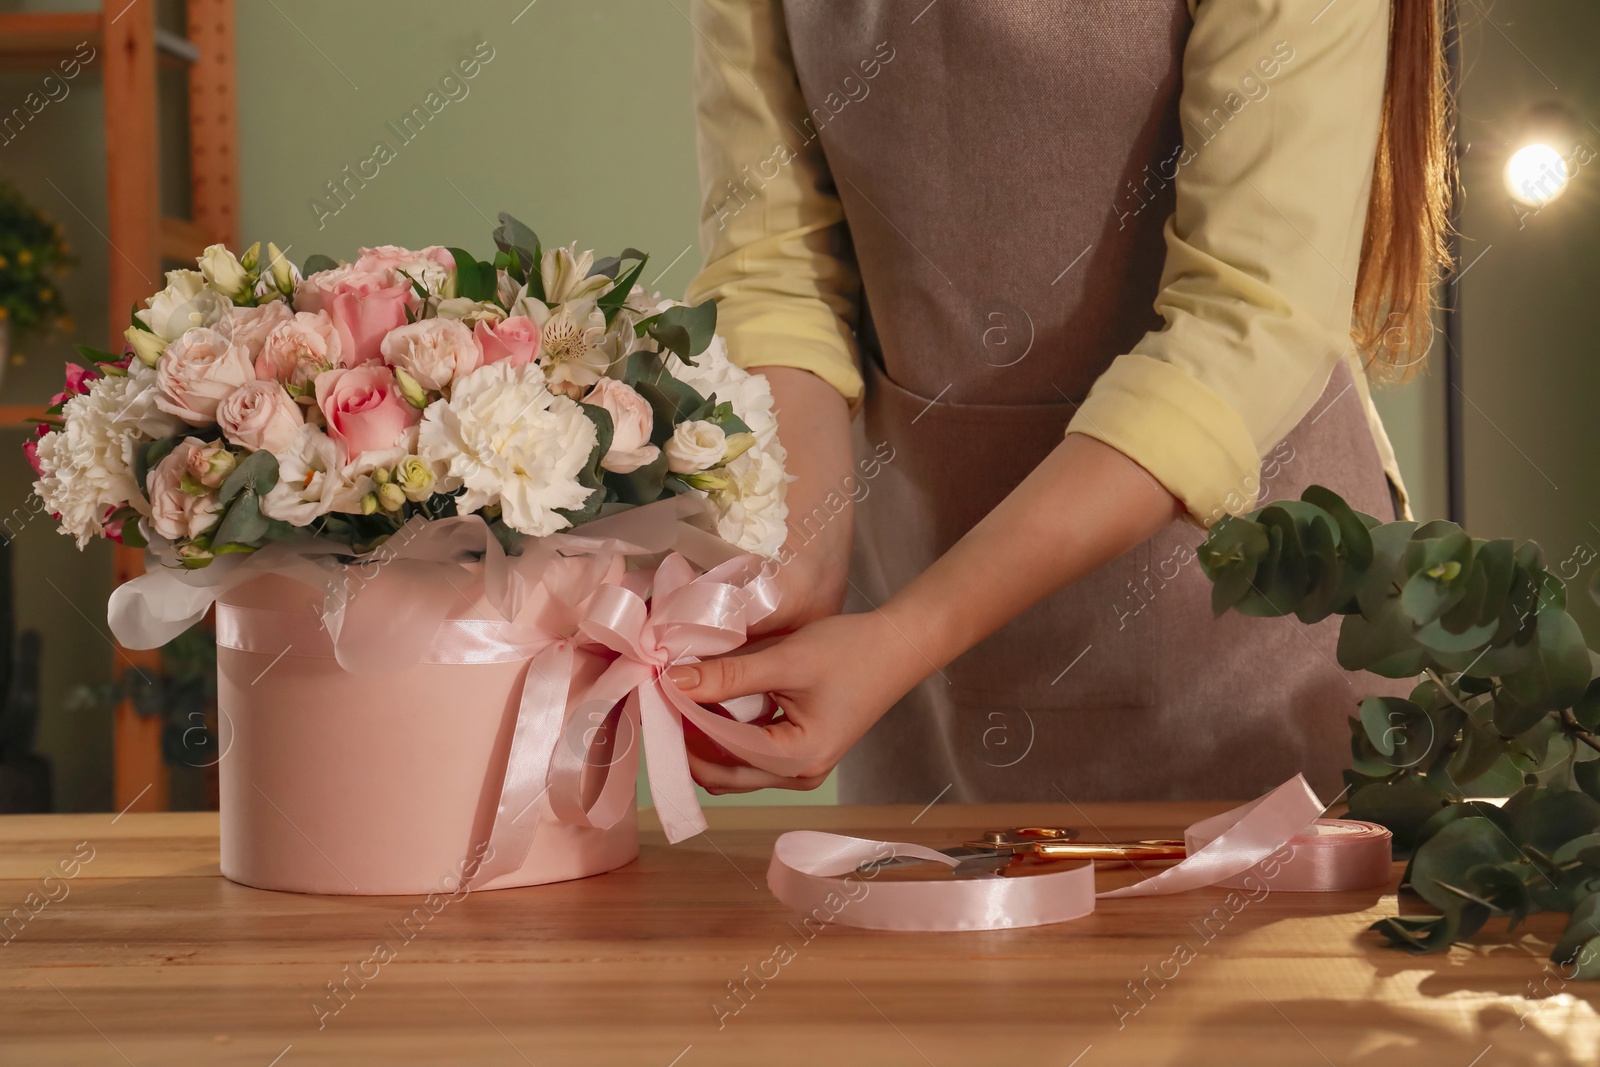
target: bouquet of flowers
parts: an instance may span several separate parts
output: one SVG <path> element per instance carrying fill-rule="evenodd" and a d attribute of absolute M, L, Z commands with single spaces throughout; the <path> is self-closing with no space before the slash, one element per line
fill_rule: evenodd
<path fill-rule="evenodd" d="M 310 537 L 331 539 L 355 554 L 372 550 L 414 517 L 479 516 L 511 555 L 523 537 L 540 537 L 679 494 L 699 494 L 714 506 L 718 534 L 740 548 L 770 557 L 785 540 L 785 476 L 767 382 L 729 363 L 710 302 L 689 308 L 638 285 L 647 256 L 633 249 L 601 260 L 572 246 L 544 249 L 533 230 L 502 213 L 490 261 L 459 248 L 368 247 L 350 264 L 314 255 L 298 270 L 270 243 L 237 256 L 218 244 L 206 249 L 194 270 L 177 270 L 132 318 L 122 356 L 80 347 L 92 366 L 68 366 L 66 387 L 25 449 L 38 475 L 34 490 L 81 548 L 96 535 L 152 549 L 170 563 L 203 568 L 217 556 Z"/>

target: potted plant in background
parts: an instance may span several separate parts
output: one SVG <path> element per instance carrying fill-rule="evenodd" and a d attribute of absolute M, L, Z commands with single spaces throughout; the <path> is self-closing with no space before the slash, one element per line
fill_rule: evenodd
<path fill-rule="evenodd" d="M 61 226 L 29 205 L 11 184 L 0 181 L 0 383 L 9 363 L 21 356 L 13 353 L 13 345 L 20 345 L 29 334 L 43 334 L 54 328 L 71 329 L 57 280 L 62 270 L 73 262 Z"/>

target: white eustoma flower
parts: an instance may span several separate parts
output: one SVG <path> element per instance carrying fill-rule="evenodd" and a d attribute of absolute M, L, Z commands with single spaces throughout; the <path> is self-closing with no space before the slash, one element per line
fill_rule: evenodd
<path fill-rule="evenodd" d="M 222 244 L 213 244 L 206 248 L 198 261 L 199 268 L 210 288 L 234 300 L 239 300 L 251 295 L 251 278 L 238 258 Z"/>
<path fill-rule="evenodd" d="M 596 428 L 573 400 L 549 392 L 541 368 L 533 363 L 515 369 L 502 362 L 484 366 L 455 382 L 450 399 L 433 403 L 422 415 L 417 452 L 422 459 L 435 464 L 466 487 L 456 506 L 464 514 L 498 502 L 506 524 L 523 533 L 541 537 L 569 526 L 569 521 L 557 511 L 582 507 L 590 492 L 577 480 L 597 442 Z"/>
<path fill-rule="evenodd" d="M 769 448 L 775 444 L 777 421 L 773 410 L 774 402 L 769 383 L 764 376 L 751 374 L 728 360 L 725 340 L 717 335 L 691 366 L 670 353 L 663 356 L 668 372 L 675 378 L 694 388 L 703 397 L 715 396 L 719 402 L 730 402 L 734 411 L 756 436 L 758 447 Z"/>
<path fill-rule="evenodd" d="M 60 514 L 61 531 L 74 537 L 79 548 L 104 532 L 104 521 L 110 511 L 125 504 L 146 515 L 149 509 L 134 474 L 134 451 L 146 441 L 173 435 L 184 423 L 156 407 L 155 372 L 135 361 L 127 375 L 109 375 L 89 381 L 87 393 L 69 398 L 63 408 L 64 427 L 40 438 L 37 457 L 43 474 L 33 487 L 51 513 Z"/>
<path fill-rule="evenodd" d="M 340 464 L 338 446 L 318 427 L 310 424 L 300 427 L 295 442 L 278 456 L 279 480 L 260 502 L 261 514 L 299 526 L 306 526 L 319 517 L 332 511 L 360 512 L 360 495 L 346 478 Z"/>
<path fill-rule="evenodd" d="M 177 270 L 166 273 L 167 287 L 147 300 L 147 307 L 135 312 L 135 317 L 165 341 L 174 341 L 191 328 L 216 326 L 232 307 L 232 301 L 226 296 L 206 287 L 204 274 L 193 270 Z"/>
<path fill-rule="evenodd" d="M 727 438 L 723 429 L 709 421 L 695 420 L 679 423 L 674 429 L 673 434 L 662 447 L 669 471 L 679 474 L 692 474 L 720 464 L 727 449 Z"/>

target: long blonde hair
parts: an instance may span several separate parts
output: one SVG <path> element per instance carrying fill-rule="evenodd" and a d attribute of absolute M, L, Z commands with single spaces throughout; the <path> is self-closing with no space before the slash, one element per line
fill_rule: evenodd
<path fill-rule="evenodd" d="M 1403 382 L 1418 371 L 1432 341 L 1433 290 L 1450 267 L 1450 207 L 1456 179 L 1452 140 L 1454 117 L 1445 64 L 1442 0 L 1392 0 L 1388 70 L 1376 160 L 1355 290 L 1355 318 L 1352 337 L 1366 359 L 1371 378 Z"/>

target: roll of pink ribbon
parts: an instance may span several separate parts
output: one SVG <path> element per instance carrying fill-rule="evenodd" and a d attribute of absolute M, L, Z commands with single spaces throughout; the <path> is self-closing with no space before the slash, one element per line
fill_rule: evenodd
<path fill-rule="evenodd" d="M 1190 826 L 1185 835 L 1187 858 L 1133 885 L 1096 893 L 1093 863 L 1026 877 L 877 882 L 869 864 L 895 856 L 909 856 L 954 867 L 958 860 L 920 844 L 875 841 L 810 831 L 787 832 L 775 843 L 767 884 L 781 902 L 820 921 L 873 929 L 920 931 L 988 930 L 1052 924 L 1092 914 L 1098 899 L 1170 894 L 1210 886 L 1303 892 L 1359 889 L 1388 884 L 1392 870 L 1389 831 L 1369 823 L 1320 819 L 1324 807 L 1300 775 L 1256 800 Z"/>
<path fill-rule="evenodd" d="M 1252 888 L 1263 883 L 1274 891 L 1313 892 L 1367 889 L 1386 885 L 1392 875 L 1392 835 L 1388 829 L 1373 823 L 1353 820 L 1319 819 L 1287 841 L 1283 847 L 1292 850 L 1292 856 L 1283 860 L 1281 851 L 1240 876 L 1219 880 L 1213 884 L 1229 888 Z M 1184 839 L 1191 854 L 1210 839 L 1195 835 L 1193 826 Z"/>

